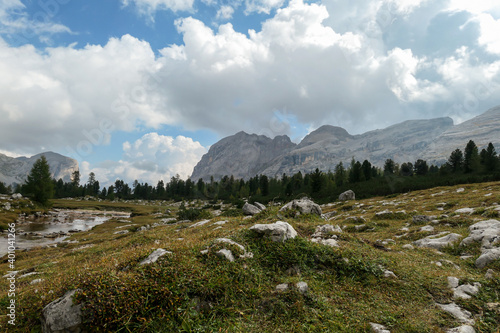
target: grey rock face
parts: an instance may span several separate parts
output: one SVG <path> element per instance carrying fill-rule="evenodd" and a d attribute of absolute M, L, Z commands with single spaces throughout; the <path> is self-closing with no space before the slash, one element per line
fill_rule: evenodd
<path fill-rule="evenodd" d="M 487 249 L 483 251 L 480 257 L 476 260 L 475 264 L 477 268 L 483 268 L 487 266 L 489 264 L 495 261 L 500 259 L 500 248 L 495 248 L 493 249 Z"/>
<path fill-rule="evenodd" d="M 73 290 L 68 292 L 62 297 L 48 304 L 42 311 L 42 316 L 41 320 L 42 326 L 42 332 L 47 333 L 74 333 L 81 332 L 82 316 L 82 312 L 81 310 L 82 304 L 77 305 L 73 303 L 73 298 L 77 290 Z"/>
<path fill-rule="evenodd" d="M 291 225 L 286 222 L 279 221 L 272 224 L 256 224 L 249 229 L 263 235 L 265 237 L 269 237 L 272 241 L 279 242 L 283 242 L 289 239 L 294 239 L 297 235 L 297 233 Z"/>
<path fill-rule="evenodd" d="M 416 241 L 413 244 L 419 247 L 424 247 L 438 249 L 438 250 L 444 247 L 452 244 L 456 242 L 462 238 L 462 236 L 458 234 L 453 233 L 449 233 L 449 234 L 442 236 L 443 235 L 442 234 L 430 236 Z"/>
<path fill-rule="evenodd" d="M 215 180 L 219 180 L 226 175 L 232 175 L 236 178 L 248 179 L 260 173 L 279 156 L 296 146 L 287 136 L 278 136 L 272 139 L 262 135 L 248 134 L 244 132 L 240 132 L 232 136 L 227 137 L 214 144 L 195 167 L 190 180 L 196 181 L 201 178 L 208 182 L 213 175 Z"/>
<path fill-rule="evenodd" d="M 444 311 L 447 312 L 460 322 L 472 325 L 476 322 L 472 319 L 472 315 L 469 311 L 461 309 L 458 305 L 454 303 L 449 303 L 451 304 L 435 304 Z"/>
<path fill-rule="evenodd" d="M 25 157 L 12 158 L 2 154 L 0 154 L 0 181 L 5 183 L 8 185 L 20 184 L 24 183 L 35 162 L 43 155 L 45 156 L 49 165 L 49 168 L 52 178 L 58 179 L 62 178 L 64 182 L 71 182 L 71 177 L 73 172 L 79 170 L 77 161 L 71 158 L 52 152 L 40 153 L 29 158 Z"/>
<path fill-rule="evenodd" d="M 500 244 L 500 221 L 492 219 L 490 220 L 482 221 L 470 226 L 469 228 L 470 232 L 469 236 L 464 239 L 461 243 L 461 245 L 467 245 L 476 242 L 481 242 L 481 255 L 475 262 L 476 267 L 483 268 L 490 264 L 490 263 L 500 259 L 500 247 L 493 247 Z"/>
<path fill-rule="evenodd" d="M 288 210 L 297 210 L 301 214 L 313 214 L 320 215 L 321 217 L 322 212 L 321 207 L 308 198 L 301 198 L 303 199 L 294 200 L 288 203 L 280 209 L 280 212 L 284 212 Z"/>
<path fill-rule="evenodd" d="M 472 295 L 476 295 L 479 291 L 480 286 L 481 288 L 481 284 L 476 282 L 474 285 L 469 284 L 465 284 L 457 287 L 454 289 L 454 293 L 453 298 L 456 299 L 461 299 L 459 298 L 466 299 L 470 299 Z"/>
<path fill-rule="evenodd" d="M 248 203 L 245 203 L 243 207 L 242 208 L 244 214 L 247 215 L 255 215 L 261 212 L 263 210 L 256 206 Z"/>
<path fill-rule="evenodd" d="M 340 201 L 355 200 L 355 193 L 351 190 L 349 190 L 344 192 L 339 195 L 339 199 Z"/>

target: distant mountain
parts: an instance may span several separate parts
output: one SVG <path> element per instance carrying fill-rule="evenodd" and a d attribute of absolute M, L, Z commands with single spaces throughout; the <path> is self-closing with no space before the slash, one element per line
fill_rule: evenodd
<path fill-rule="evenodd" d="M 0 153 L 0 181 L 10 185 L 23 184 L 27 177 L 35 162 L 43 155 L 46 157 L 52 177 L 56 179 L 62 179 L 66 182 L 70 182 L 72 173 L 79 169 L 77 160 L 52 152 L 47 152 L 38 154 L 29 158 L 24 157 L 13 158 Z"/>
<path fill-rule="evenodd" d="M 447 117 L 427 120 L 410 120 L 383 129 L 371 131 L 360 135 L 351 135 L 343 128 L 327 125 L 321 127 L 307 135 L 298 145 L 293 144 L 287 136 L 282 136 L 271 139 L 264 136 L 250 135 L 243 132 L 223 139 L 214 145 L 196 166 L 191 178 L 196 181 L 201 178 L 209 180 L 211 176 L 218 180 L 224 175 L 233 175 L 237 178 L 247 179 L 258 174 L 264 174 L 271 177 L 279 177 L 284 173 L 292 175 L 300 171 L 304 173 L 311 172 L 318 168 L 323 171 L 333 170 L 341 160 L 347 167 L 352 158 L 361 161 L 366 159 L 376 166 L 382 167 L 386 159 L 393 159 L 396 163 L 414 162 L 418 159 L 424 159 L 430 163 L 441 164 L 445 162 L 452 151 L 458 148 L 463 150 L 468 141 L 472 139 L 481 148 L 492 142 L 500 151 L 500 107 L 496 107 L 470 120 L 455 126 L 452 119 Z"/>
<path fill-rule="evenodd" d="M 232 175 L 236 178 L 247 178 L 252 175 L 259 174 L 275 160 L 280 155 L 290 150 L 296 146 L 288 136 L 278 136 L 272 139 L 262 135 L 250 134 L 244 132 L 240 132 L 232 136 L 227 137 L 214 144 L 195 167 L 191 179 L 195 181 L 201 178 L 208 182 L 212 176 L 217 180 L 221 178 L 225 175 Z"/>

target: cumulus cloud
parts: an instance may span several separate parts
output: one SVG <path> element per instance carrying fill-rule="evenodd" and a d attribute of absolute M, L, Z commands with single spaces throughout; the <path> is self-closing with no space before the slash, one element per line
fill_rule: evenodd
<path fill-rule="evenodd" d="M 279 8 L 283 5 L 284 1 L 285 0 L 245 0 L 245 14 L 249 14 L 253 12 L 261 13 L 270 14 L 271 10 L 278 8 Z"/>
<path fill-rule="evenodd" d="M 191 174 L 195 165 L 208 150 L 197 141 L 180 135 L 175 137 L 160 135 L 155 132 L 146 134 L 134 142 L 125 142 L 123 145 L 123 158 L 119 161 L 108 161 L 94 167 L 87 162 L 82 163 L 82 174 L 87 174 L 94 171 L 101 184 L 109 186 L 117 179 L 121 179 L 130 182 L 137 179 L 141 182 L 147 182 L 154 185 L 160 180 L 169 181 L 171 177 L 178 175 L 183 179 L 187 179 Z"/>
<path fill-rule="evenodd" d="M 218 20 L 227 20 L 231 19 L 234 13 L 234 9 L 232 6 L 224 5 L 225 6 L 221 6 L 219 10 L 217 11 L 216 18 Z"/>

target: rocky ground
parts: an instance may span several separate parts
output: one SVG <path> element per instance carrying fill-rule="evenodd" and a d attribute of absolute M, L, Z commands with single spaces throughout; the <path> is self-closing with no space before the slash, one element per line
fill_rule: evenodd
<path fill-rule="evenodd" d="M 77 330 L 84 326 L 109 330 L 127 329 L 131 331 L 242 332 L 498 332 L 500 325 L 500 183 L 490 183 L 437 188 L 386 197 L 356 200 L 354 193 L 345 194 L 342 201 L 319 206 L 306 199 L 265 206 L 258 203 L 248 204 L 241 210 L 226 206 L 208 207 L 206 203 L 192 202 L 188 206 L 204 206 L 214 217 L 196 221 L 179 221 L 175 215 L 178 205 L 159 206 L 142 202 L 140 213 L 126 219 L 113 219 L 89 231 L 76 234 L 56 248 L 37 249 L 21 253 L 16 257 L 18 310 L 18 331 L 44 326 L 45 332 Z M 8 305 L 7 282 L 1 281 L 1 305 Z M 7 271 L 7 262 L 0 265 L 2 272 Z M 2 316 L 2 329 L 9 326 Z M 138 202 L 129 206 L 137 210 Z"/>

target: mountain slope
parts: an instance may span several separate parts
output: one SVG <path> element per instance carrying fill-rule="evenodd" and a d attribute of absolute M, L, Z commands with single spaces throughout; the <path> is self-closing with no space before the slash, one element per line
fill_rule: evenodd
<path fill-rule="evenodd" d="M 1 154 L 0 155 L 0 181 L 8 185 L 13 185 L 25 183 L 26 178 L 37 159 L 44 155 L 47 159 L 52 177 L 56 179 L 62 179 L 66 182 L 70 182 L 72 173 L 77 170 L 79 170 L 77 161 L 68 157 L 52 152 L 40 153 L 29 158 L 23 157 L 14 158 Z"/>

